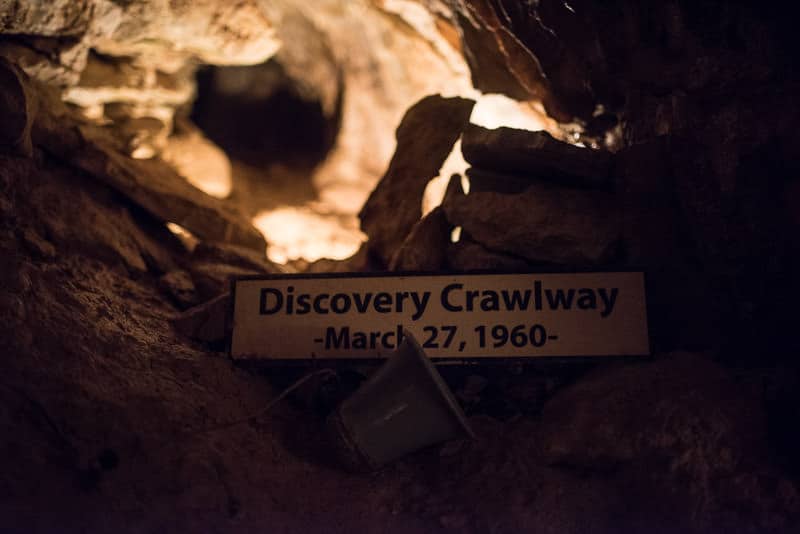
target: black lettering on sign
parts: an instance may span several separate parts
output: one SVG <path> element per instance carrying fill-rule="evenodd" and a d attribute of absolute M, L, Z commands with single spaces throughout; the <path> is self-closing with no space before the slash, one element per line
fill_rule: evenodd
<path fill-rule="evenodd" d="M 283 305 L 283 294 L 279 290 L 272 288 L 262 288 L 260 294 L 260 300 L 259 313 L 262 315 L 268 315 L 273 314 L 280 310 Z M 269 304 L 272 299 L 273 304 Z M 270 294 L 273 298 L 270 299 Z"/>

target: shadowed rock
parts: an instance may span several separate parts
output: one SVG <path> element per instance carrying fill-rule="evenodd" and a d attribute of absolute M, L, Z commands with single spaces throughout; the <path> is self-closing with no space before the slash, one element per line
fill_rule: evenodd
<path fill-rule="evenodd" d="M 161 221 L 179 224 L 201 240 L 230 243 L 261 251 L 266 249 L 265 239 L 246 218 L 226 206 L 223 201 L 207 195 L 190 184 L 161 159 L 137 160 L 124 154 L 111 138 L 98 127 L 80 124 L 68 112 L 52 90 L 36 87 L 45 104 L 37 115 L 32 131 L 33 142 L 64 163 L 88 173 L 117 191 Z"/>
<path fill-rule="evenodd" d="M 390 266 L 390 270 L 397 271 L 436 271 L 442 268 L 445 260 L 445 251 L 450 239 L 450 231 L 451 227 L 441 207 L 437 207 L 433 211 L 417 222 L 401 246 L 393 256 Z"/>
<path fill-rule="evenodd" d="M 763 461 L 768 449 L 764 434 L 765 419 L 755 388 L 744 388 L 723 368 L 701 354 L 676 353 L 659 357 L 650 363 L 602 368 L 555 396 L 544 407 L 541 449 L 545 461 L 556 468 L 582 472 L 589 476 L 615 473 L 617 478 L 649 480 L 646 491 L 651 497 L 659 494 L 691 497 L 701 532 L 734 531 L 743 519 L 761 526 L 752 531 L 767 530 L 784 531 L 790 524 L 797 524 L 800 495 L 789 481 Z M 745 510 L 741 505 L 742 501 L 750 503 Z"/>
<path fill-rule="evenodd" d="M 32 146 L 30 133 L 35 111 L 35 101 L 27 84 L 25 75 L 19 68 L 0 57 L 0 115 L 2 119 L 0 123 L 0 147 L 10 147 L 22 155 L 30 157 L 32 153 Z"/>
<path fill-rule="evenodd" d="M 172 320 L 173 325 L 181 334 L 198 341 L 213 343 L 224 340 L 227 334 L 227 317 L 229 308 L 231 304 L 231 293 L 224 293 L 209 301 L 187 310 Z"/>
<path fill-rule="evenodd" d="M 451 270 L 458 271 L 504 271 L 508 272 L 519 271 L 527 271 L 531 269 L 531 264 L 520 258 L 511 255 L 493 251 L 474 241 L 468 236 L 462 234 L 461 239 L 454 243 L 448 243 L 446 253 L 446 267 Z"/>
<path fill-rule="evenodd" d="M 361 228 L 369 237 L 369 246 L 372 252 L 387 265 L 414 225 L 421 217 L 421 202 L 427 183 L 436 176 L 468 121 L 475 102 L 469 99 L 457 98 L 445 98 L 435 95 L 424 98 L 407 111 L 397 131 L 397 148 L 386 173 L 368 199 L 360 213 Z"/>
<path fill-rule="evenodd" d="M 548 184 L 533 183 L 521 194 L 506 194 L 490 192 L 478 192 L 463 196 L 451 196 L 445 199 L 443 206 L 448 219 L 454 226 L 459 226 L 478 243 L 493 251 L 509 254 L 534 263 L 569 265 L 599 265 L 614 259 L 621 236 L 621 226 L 615 198 L 611 193 L 554 187 Z"/>
<path fill-rule="evenodd" d="M 609 187 L 612 156 L 608 152 L 578 147 L 555 139 L 545 131 L 532 131 L 503 127 L 491 130 L 471 124 L 465 129 L 462 141 L 462 151 L 466 161 L 479 168 L 504 173 L 516 174 L 531 180 L 542 179 L 564 184 L 597 188 Z"/>

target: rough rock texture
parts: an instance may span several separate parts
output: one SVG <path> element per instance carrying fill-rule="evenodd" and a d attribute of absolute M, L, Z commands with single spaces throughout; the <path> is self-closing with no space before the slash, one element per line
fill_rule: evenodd
<path fill-rule="evenodd" d="M 490 192 L 478 192 L 446 200 L 443 207 L 449 221 L 456 226 L 461 226 L 466 234 L 490 250 L 508 254 L 542 265 L 585 266 L 608 264 L 617 258 L 621 234 L 621 223 L 615 197 L 609 193 L 557 187 L 546 184 L 531 184 L 524 192 L 517 194 L 506 194 Z"/>
<path fill-rule="evenodd" d="M 271 262 L 259 251 L 229 243 L 221 242 L 204 241 L 197 244 L 192 251 L 191 260 L 202 263 L 223 263 L 265 273 L 275 274 L 285 272 L 282 267 Z"/>
<path fill-rule="evenodd" d="M 449 242 L 452 228 L 441 208 L 437 207 L 416 223 L 400 247 L 395 253 L 389 266 L 390 270 L 399 271 L 435 272 L 443 268 L 446 258 L 446 249 Z"/>
<path fill-rule="evenodd" d="M 213 0 L 202 0 L 198 2 L 169 2 L 150 0 L 120 3 L 104 0 L 81 0 L 77 2 L 53 2 L 42 0 L 28 2 L 3 1 L 0 7 L 3 16 L 0 20 L 0 33 L 12 36 L 21 35 L 70 40 L 78 43 L 84 63 L 91 47 L 110 55 L 139 57 L 146 64 L 165 66 L 179 64 L 184 59 L 194 56 L 211 63 L 257 63 L 270 56 L 277 48 L 273 26 L 252 0 L 242 0 L 231 3 L 220 3 Z M 71 65 L 63 65 L 65 79 L 76 74 Z"/>
<path fill-rule="evenodd" d="M 33 142 L 68 165 L 82 170 L 105 182 L 164 222 L 177 223 L 202 239 L 213 241 L 226 241 L 264 251 L 266 245 L 264 239 L 251 223 L 220 201 L 205 194 L 188 183 L 169 166 L 160 160 L 136 160 L 121 152 L 115 141 L 98 128 L 82 124 L 46 89 L 29 84 L 31 100 L 38 101 L 41 108 L 33 125 Z"/>
<path fill-rule="evenodd" d="M 369 237 L 370 250 L 387 265 L 414 225 L 422 216 L 421 209 L 423 193 L 428 182 L 439 174 L 440 169 L 469 120 L 475 101 L 459 98 L 443 98 L 438 95 L 425 98 L 410 108 L 397 130 L 397 149 L 386 173 L 370 196 L 359 214 L 362 229 Z"/>
<path fill-rule="evenodd" d="M 478 96 L 469 81 L 469 70 L 455 43 L 448 40 L 440 29 L 446 19 L 417 1 L 320 0 L 313 3 L 281 0 L 282 4 L 291 4 L 301 11 L 325 35 L 342 74 L 343 91 L 341 121 L 336 143 L 327 159 L 315 172 L 313 180 L 322 202 L 339 212 L 356 215 L 385 171 L 395 149 L 395 138 L 388 129 L 395 128 L 412 105 L 428 95 L 461 96 L 472 98 Z"/>
<path fill-rule="evenodd" d="M 592 374 L 555 397 L 543 412 L 541 445 L 546 461 L 551 465 L 617 484 L 645 485 L 648 491 L 662 494 L 664 509 L 650 520 L 661 524 L 668 531 L 698 528 L 709 531 L 786 531 L 800 519 L 800 492 L 764 459 L 768 458 L 764 413 L 759 407 L 758 389 L 749 390 L 736 383 L 724 369 L 697 354 L 672 354 L 661 357 L 652 363 L 604 369 Z M 685 506 L 690 501 L 699 520 L 693 525 L 679 523 L 687 519 L 668 514 L 668 508 Z M 633 514 L 624 514 L 615 521 L 628 521 Z M 623 530 L 621 522 L 613 525 Z"/>
<path fill-rule="evenodd" d="M 555 139 L 545 131 L 533 132 L 510 128 L 487 129 L 473 124 L 464 130 L 461 146 L 465 160 L 476 168 L 503 173 L 522 175 L 533 179 L 548 180 L 566 184 L 601 188 L 610 186 L 611 154 L 601 150 L 592 150 L 571 145 Z"/>
<path fill-rule="evenodd" d="M 125 135 L 122 130 L 130 130 L 127 152 L 141 158 L 151 158 L 163 149 L 177 109 L 189 103 L 194 94 L 194 75 L 197 61 L 223 65 L 259 63 L 272 56 L 280 46 L 272 23 L 254 0 L 241 0 L 230 3 L 207 0 L 196 2 L 169 2 L 162 0 L 142 0 L 119 2 L 111 0 L 49 1 L 35 0 L 31 2 L 0 1 L 0 55 L 11 59 L 37 80 L 61 89 L 63 99 L 81 108 L 87 118 L 99 124 L 113 122 L 115 135 Z"/>
<path fill-rule="evenodd" d="M 199 304 L 199 297 L 195 285 L 190 274 L 183 270 L 173 270 L 160 277 L 158 281 L 159 287 L 164 293 L 171 297 L 173 301 L 179 308 L 184 309 Z"/>
<path fill-rule="evenodd" d="M 768 7 L 749 4 L 697 3 L 685 0 L 663 0 L 647 6 L 636 6 L 624 0 L 600 3 L 583 0 L 566 3 L 559 0 L 545 0 L 538 2 L 460 0 L 453 3 L 453 19 L 459 27 L 476 86 L 506 93 L 519 98 L 523 94 L 536 94 L 544 103 L 549 113 L 562 121 L 579 120 L 590 122 L 600 103 L 605 110 L 623 114 L 631 133 L 651 135 L 659 129 L 663 134 L 679 126 L 688 117 L 682 107 L 687 95 L 782 80 L 777 75 L 790 63 L 788 45 L 793 37 L 790 23 L 777 6 Z M 513 75 L 512 80 L 494 75 L 502 70 Z M 640 113 L 649 108 L 655 113 Z"/>
<path fill-rule="evenodd" d="M 515 6 L 508 2 L 493 3 L 487 0 L 459 0 L 452 2 L 454 7 L 451 18 L 459 29 L 465 56 L 471 69 L 473 85 L 485 92 L 502 92 L 520 100 L 532 99 L 543 100 L 549 114 L 565 122 L 570 120 L 570 114 L 550 90 L 550 84 L 537 56 L 514 32 L 507 10 L 511 9 L 514 14 L 526 11 L 535 11 L 535 6 Z M 534 19 L 533 27 L 539 22 Z"/>
<path fill-rule="evenodd" d="M 219 353 L 219 316 L 197 308 L 188 334 L 214 340 L 199 343 L 173 329 L 175 288 L 159 282 L 180 270 L 207 281 L 208 294 L 221 290 L 231 273 L 269 268 L 209 244 L 190 254 L 157 217 L 102 180 L 103 171 L 78 172 L 59 151 L 35 148 L 31 159 L 4 144 L 0 158 L 0 475 L 0 531 L 241 531 L 676 532 L 795 532 L 798 522 L 797 347 L 798 255 L 797 70 L 787 44 L 794 43 L 794 20 L 777 5 L 663 0 L 641 4 L 615 1 L 463 2 L 386 2 L 379 18 L 364 2 L 304 2 L 316 25 L 328 31 L 338 19 L 323 20 L 340 7 L 350 23 L 330 34 L 349 39 L 335 54 L 347 58 L 348 98 L 358 111 L 343 120 L 354 144 L 338 147 L 361 158 L 337 160 L 332 167 L 362 188 L 360 172 L 391 154 L 389 121 L 373 119 L 402 113 L 410 94 L 437 92 L 424 84 L 442 50 L 404 26 L 417 6 L 429 8 L 444 31 L 464 32 L 465 54 L 493 54 L 471 62 L 477 79 L 519 96 L 540 90 L 547 107 L 561 118 L 590 122 L 618 113 L 621 149 L 613 159 L 614 194 L 535 183 L 528 192 L 452 191 L 441 209 L 452 226 L 454 215 L 464 215 L 461 239 L 447 246 L 446 265 L 460 268 L 541 266 L 596 255 L 606 207 L 619 218 L 619 250 L 598 265 L 647 269 L 656 357 L 630 365 L 600 364 L 588 376 L 576 371 L 577 362 L 553 364 L 546 372 L 562 388 L 527 378 L 530 370 L 512 364 L 501 369 L 520 378 L 515 386 L 476 366 L 464 371 L 475 377 L 461 391 L 479 439 L 425 450 L 367 478 L 343 474 L 331 466 L 315 412 L 286 402 L 265 417 L 251 417 L 279 392 L 267 384 L 283 372 L 245 373 Z M 86 64 L 86 39 L 94 33 L 88 20 L 121 13 L 141 18 L 144 33 L 164 21 L 179 29 L 200 19 L 213 26 L 206 14 L 240 4 L 170 2 L 0 2 L 0 24 L 16 34 L 2 38 L 0 49 L 38 77 L 76 88 Z M 135 64 L 151 74 L 177 73 L 187 56 L 167 41 L 145 39 Z M 165 125 L 158 102 L 140 118 L 128 107 L 102 106 L 119 121 L 157 119 L 133 124 L 159 138 Z M 663 355 L 662 347 L 704 347 L 719 346 L 716 365 L 704 354 Z M 386 87 L 380 114 L 355 88 Z M 370 262 L 365 248 L 352 262 L 321 262 L 316 268 L 361 268 Z M 401 61 L 376 61 L 388 50 L 410 43 Z M 57 130 L 68 148 L 80 136 L 69 130 Z M 571 238 L 547 246 L 545 230 Z M 531 229 L 520 223 L 548 213 L 552 216 Z M 403 81 L 413 64 L 424 66 L 407 86 Z M 30 25 L 31 34 L 20 34 L 10 20 Z M 162 16 L 162 10 L 180 12 L 186 21 Z M 513 410 L 517 398 L 534 408 Z M 114 56 L 113 42 L 99 55 Z"/>
<path fill-rule="evenodd" d="M 0 319 L 0 432 L 2 436 L 0 529 L 7 532 L 187 530 L 291 530 L 345 521 L 342 531 L 373 523 L 373 517 L 387 517 L 396 493 L 378 480 L 341 477 L 338 472 L 308 459 L 317 452 L 301 445 L 315 442 L 315 425 L 287 423 L 298 416 L 286 403 L 273 410 L 274 420 L 248 423 L 214 432 L 209 429 L 258 411 L 275 395 L 265 381 L 233 367 L 225 357 L 192 344 L 172 330 L 169 321 L 175 310 L 156 288 L 156 266 L 137 277 L 130 276 L 123 261 L 73 242 L 73 236 L 48 236 L 58 254 L 53 258 L 38 258 L 24 246 L 16 230 L 88 211 L 104 216 L 109 238 L 130 230 L 146 237 L 140 218 L 130 227 L 116 212 L 129 210 L 112 190 L 54 169 L 51 165 L 3 157 L 0 190 L 4 208 L 0 220 Z M 64 213 L 51 211 L 36 195 L 43 186 L 56 190 L 64 205 Z M 171 249 L 167 238 L 153 245 L 180 258 L 180 246 Z M 362 519 L 352 520 L 353 502 L 364 503 Z M 93 203 L 82 206 L 74 200 L 91 192 Z M 90 224 L 76 227 L 75 232 L 86 231 Z"/>
<path fill-rule="evenodd" d="M 153 220 L 101 182 L 80 179 L 48 157 L 41 161 L 4 156 L 0 162 L 0 354 L 0 430 L 5 438 L 0 463 L 0 529 L 10 532 L 192 530 L 365 531 L 378 527 L 389 532 L 437 531 L 652 532 L 715 532 L 719 527 L 738 532 L 791 532 L 797 520 L 797 489 L 764 459 L 763 415 L 757 401 L 760 383 L 740 384 L 701 355 L 666 356 L 655 361 L 600 369 L 566 390 L 548 386 L 560 373 L 575 378 L 574 366 L 548 368 L 547 378 L 506 380 L 518 401 L 544 408 L 544 417 L 509 415 L 495 384 L 473 377 L 462 395 L 472 407 L 482 406 L 495 417 L 473 415 L 470 422 L 479 436 L 475 442 L 456 442 L 421 452 L 368 477 L 337 471 L 321 438 L 322 418 L 287 401 L 262 417 L 254 417 L 278 392 L 260 376 L 233 367 L 224 355 L 192 342 L 191 335 L 217 344 L 226 296 L 176 318 L 176 310 L 159 290 L 159 278 L 192 257 L 175 238 L 151 239 Z M 172 260 L 173 267 L 147 263 L 145 272 L 133 271 L 122 255 L 87 246 L 79 237 L 92 226 L 77 220 L 88 216 L 109 230 L 91 237 L 98 242 L 132 235 L 143 258 L 146 244 Z M 72 234 L 51 233 L 48 229 L 76 221 Z M 227 258 L 209 245 L 200 256 Z"/>
<path fill-rule="evenodd" d="M 253 269 L 244 268 L 236 265 L 232 265 L 225 263 L 196 263 L 192 262 L 188 267 L 197 290 L 203 301 L 209 300 L 225 292 L 230 290 L 232 281 L 238 277 L 253 276 L 266 273 L 264 271 Z"/>
<path fill-rule="evenodd" d="M 230 334 L 229 315 L 232 302 L 231 293 L 223 293 L 215 298 L 189 309 L 172 319 L 172 323 L 178 332 L 194 340 L 210 343 L 220 343 L 226 341 L 226 336 Z"/>
<path fill-rule="evenodd" d="M 483 245 L 475 241 L 463 231 L 458 243 L 448 243 L 446 253 L 446 265 L 449 270 L 461 272 L 472 271 L 484 271 L 489 270 L 511 272 L 523 272 L 532 270 L 535 264 L 513 255 L 488 249 Z"/>

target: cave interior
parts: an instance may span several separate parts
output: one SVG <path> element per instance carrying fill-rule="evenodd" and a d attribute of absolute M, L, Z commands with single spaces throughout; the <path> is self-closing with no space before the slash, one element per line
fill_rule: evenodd
<path fill-rule="evenodd" d="M 797 532 L 800 516 L 800 346 L 795 328 L 800 300 L 800 145 L 795 23 L 782 4 L 713 0 L 608 0 L 194 0 L 0 0 L 0 532 L 775 532 Z M 239 361 L 231 355 L 232 282 L 248 277 L 356 276 L 416 273 L 460 275 L 467 273 L 644 273 L 649 354 L 632 357 L 482 359 L 436 366 L 475 435 L 433 444 L 372 471 L 345 470 L 326 433 L 326 420 L 380 368 L 379 360 Z"/>

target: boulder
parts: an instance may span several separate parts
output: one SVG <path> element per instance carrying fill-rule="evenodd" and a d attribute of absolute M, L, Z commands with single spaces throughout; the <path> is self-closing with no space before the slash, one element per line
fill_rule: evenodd
<path fill-rule="evenodd" d="M 533 265 L 520 258 L 507 254 L 490 250 L 473 240 L 462 232 L 461 238 L 456 243 L 448 243 L 446 251 L 446 266 L 449 270 L 466 272 L 471 271 L 504 271 L 509 272 L 530 270 Z"/>
<path fill-rule="evenodd" d="M 472 167 L 470 167 L 465 172 L 470 184 L 469 188 L 471 193 L 485 192 L 491 192 L 507 194 L 514 194 L 523 192 L 533 181 L 531 177 L 526 175 L 500 173 Z"/>
<path fill-rule="evenodd" d="M 594 266 L 605 265 L 616 259 L 621 239 L 621 227 L 616 198 L 611 193 L 558 187 L 542 183 L 532 183 L 524 192 L 517 194 L 506 194 L 490 192 L 479 192 L 445 198 L 443 208 L 451 224 L 459 226 L 475 241 L 491 251 L 507 254 L 535 264 L 574 266 Z"/>
<path fill-rule="evenodd" d="M 40 95 L 48 103 L 38 114 L 32 130 L 32 137 L 35 144 L 43 148 L 51 155 L 71 166 L 86 172 L 114 189 L 164 223 L 172 222 L 181 226 L 202 240 L 227 242 L 258 250 L 266 250 L 266 243 L 263 237 L 244 216 L 230 209 L 220 200 L 212 197 L 195 188 L 160 159 L 136 160 L 125 154 L 119 143 L 100 128 L 78 122 L 50 90 L 39 88 Z"/>
<path fill-rule="evenodd" d="M 434 272 L 440 270 L 444 265 L 447 245 L 450 241 L 451 227 L 441 207 L 438 207 L 415 224 L 410 233 L 392 258 L 389 268 L 394 271 L 405 271 Z"/>
<path fill-rule="evenodd" d="M 165 65 L 174 64 L 177 59 L 196 57 L 206 62 L 224 64 L 248 64 L 263 61 L 272 55 L 278 48 L 274 27 L 254 0 L 246 0 L 230 4 L 221 4 L 212 0 L 202 0 L 192 3 L 151 0 L 132 2 L 105 2 L 101 0 L 33 0 L 24 2 L 4 2 L 0 33 L 44 37 L 79 43 L 84 55 L 93 48 L 107 55 L 130 56 L 147 56 L 146 61 Z"/>
<path fill-rule="evenodd" d="M 259 271 L 222 263 L 192 263 L 187 267 L 190 273 L 200 299 L 210 299 L 223 292 L 230 291 L 232 282 L 237 278 L 242 277 L 259 275 L 264 273 Z"/>
<path fill-rule="evenodd" d="M 90 180 L 79 188 L 75 187 L 75 175 L 55 165 L 41 165 L 26 169 L 19 169 L 19 161 L 0 160 L 0 165 L 5 165 L 19 177 L 24 175 L 32 187 L 25 200 L 30 203 L 34 226 L 23 229 L 23 237 L 28 247 L 32 247 L 40 257 L 57 259 L 78 252 L 94 260 L 124 265 L 127 271 L 141 273 L 151 271 L 159 274 L 174 269 L 174 262 L 167 249 L 171 241 L 169 232 L 162 225 L 143 214 L 130 209 L 115 192 L 100 183 Z M 65 195 L 64 190 L 71 190 L 71 195 Z"/>
<path fill-rule="evenodd" d="M 158 282 L 159 288 L 165 293 L 182 309 L 188 308 L 194 305 L 198 304 L 198 297 L 195 286 L 189 273 L 183 270 L 173 270 L 160 277 Z"/>
<path fill-rule="evenodd" d="M 701 531 L 739 531 L 740 521 L 746 521 L 757 531 L 784 531 L 797 522 L 800 499 L 793 484 L 771 468 L 768 462 L 764 415 L 757 388 L 741 387 L 725 369 L 712 362 L 705 354 L 675 353 L 657 357 L 652 361 L 635 364 L 605 366 L 560 392 L 546 404 L 542 415 L 541 442 L 542 459 L 554 467 L 596 477 L 613 477 L 617 480 L 647 481 L 647 495 L 686 496 L 694 503 L 694 527 Z"/>
<path fill-rule="evenodd" d="M 200 263 L 222 263 L 250 270 L 258 271 L 264 273 L 278 274 L 285 272 L 283 267 L 268 260 L 263 250 L 255 250 L 230 243 L 205 241 L 198 243 L 192 251 L 191 260 Z"/>
<path fill-rule="evenodd" d="M 610 186 L 610 174 L 612 163 L 612 156 L 609 152 L 580 147 L 557 140 L 545 131 L 532 131 L 503 127 L 495 129 L 488 129 L 471 124 L 465 129 L 462 141 L 462 151 L 467 162 L 478 168 L 525 177 L 531 180 L 548 180 L 563 184 L 597 188 L 606 188 Z"/>
<path fill-rule="evenodd" d="M 359 248 L 357 252 L 350 257 L 343 260 L 336 260 L 328 258 L 322 258 L 308 265 L 303 271 L 307 273 L 343 273 L 366 272 L 380 271 L 382 266 L 376 265 L 376 263 L 369 253 L 366 243 Z"/>
<path fill-rule="evenodd" d="M 475 102 L 469 99 L 457 98 L 445 98 L 435 95 L 425 97 L 408 110 L 397 130 L 397 148 L 387 171 L 370 196 L 360 212 L 361 228 L 368 236 L 370 250 L 387 265 L 414 225 L 422 217 L 421 204 L 426 185 L 436 176 L 467 123 Z"/>
<path fill-rule="evenodd" d="M 223 293 L 214 299 L 189 309 L 179 315 L 171 321 L 177 331 L 190 338 L 198 341 L 210 343 L 223 341 L 227 336 L 227 320 L 232 301 L 230 293 Z"/>

